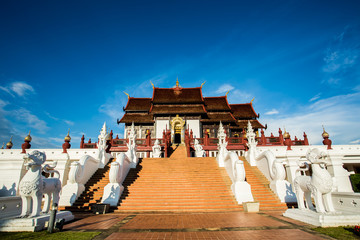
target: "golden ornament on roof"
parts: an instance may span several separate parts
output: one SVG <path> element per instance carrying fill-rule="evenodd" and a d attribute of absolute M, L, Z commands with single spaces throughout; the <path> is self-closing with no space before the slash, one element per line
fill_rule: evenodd
<path fill-rule="evenodd" d="M 71 138 L 69 134 L 70 129 L 69 128 L 67 136 L 64 138 L 64 141 L 70 142 L 71 140 Z"/>
<path fill-rule="evenodd" d="M 286 138 L 290 138 L 290 135 L 287 131 L 286 133 L 286 129 L 284 127 L 284 132 L 283 137 Z"/>
<path fill-rule="evenodd" d="M 10 140 L 6 145 L 7 148 L 12 148 L 13 144 L 12 141 L 12 137 L 14 136 L 11 136 Z"/>
<path fill-rule="evenodd" d="M 324 138 L 328 138 L 329 136 L 329 135 L 325 130 L 323 125 L 322 128 L 323 126 L 323 130 L 322 137 Z"/>
<path fill-rule="evenodd" d="M 29 134 L 25 137 L 24 141 L 29 142 L 31 142 L 32 138 L 30 135 L 31 131 L 29 131 Z"/>

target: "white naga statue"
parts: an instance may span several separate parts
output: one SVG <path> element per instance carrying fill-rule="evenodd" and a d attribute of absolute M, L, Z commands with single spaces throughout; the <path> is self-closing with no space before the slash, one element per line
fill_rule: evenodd
<path fill-rule="evenodd" d="M 107 145 L 108 147 L 107 142 L 110 138 L 110 134 L 107 131 L 106 127 L 106 123 L 105 122 L 100 132 L 100 134 L 98 137 L 99 140 L 98 145 L 98 158 L 100 163 L 99 167 L 103 168 L 107 163 L 111 157 L 111 155 L 107 153 L 106 154 Z"/>
<path fill-rule="evenodd" d="M 160 158 L 161 156 L 161 147 L 159 143 L 159 141 L 157 138 L 154 143 L 154 146 L 152 148 L 153 154 L 152 152 L 152 157 L 155 158 Z"/>
<path fill-rule="evenodd" d="M 204 148 L 200 145 L 198 140 L 196 139 L 195 138 L 194 144 L 195 152 L 195 156 L 198 157 L 204 157 L 205 155 L 205 150 L 202 149 Z"/>
<path fill-rule="evenodd" d="M 128 149 L 126 153 L 127 157 L 129 158 L 132 163 L 132 165 L 131 163 L 132 168 L 136 167 L 138 158 L 137 159 L 136 152 L 137 148 L 136 147 L 136 133 L 134 125 L 134 121 L 131 126 L 130 130 L 128 133 L 128 137 L 129 141 L 127 144 Z"/>
<path fill-rule="evenodd" d="M 311 195 L 315 196 L 314 197 L 316 208 L 316 212 L 324 213 L 327 212 L 335 212 L 332 201 L 331 197 L 331 193 L 333 185 L 333 181 L 331 176 L 325 167 L 326 153 L 319 150 L 320 149 L 315 148 L 307 152 L 306 158 L 311 162 L 312 172 L 312 176 L 297 176 L 294 180 L 294 188 L 297 196 L 298 208 L 301 209 L 314 209 L 311 199 Z M 304 201 L 304 194 L 305 196 L 307 205 L 305 208 Z"/>
<path fill-rule="evenodd" d="M 224 130 L 221 120 L 220 122 L 218 132 L 218 140 L 219 138 L 218 146 L 218 150 L 217 161 L 219 165 L 219 167 L 224 167 L 224 160 L 228 152 L 227 147 L 228 142 L 226 141 L 226 137 L 225 128 Z"/>
<path fill-rule="evenodd" d="M 253 129 L 251 124 L 249 120 L 248 123 L 246 135 L 247 139 L 248 140 L 247 145 L 249 148 L 249 150 L 246 155 L 246 159 L 247 159 L 251 166 L 256 166 L 256 159 L 255 161 L 256 153 L 256 149 L 257 143 L 256 138 L 256 134 Z"/>
<path fill-rule="evenodd" d="M 19 186 L 20 194 L 22 201 L 22 208 L 21 217 L 27 217 L 25 216 L 34 217 L 40 215 L 41 206 L 42 200 L 43 195 L 45 195 L 45 202 L 43 208 L 43 212 L 46 213 L 49 211 L 50 207 L 51 198 L 53 199 L 53 203 L 59 203 L 59 194 L 61 190 L 61 182 L 59 179 L 60 176 L 58 171 L 54 170 L 55 166 L 50 166 L 47 164 L 42 168 L 42 164 L 46 161 L 46 157 L 45 153 L 35 150 L 30 153 L 31 154 L 26 154 L 24 157 L 26 169 L 28 170 L 20 182 Z M 57 175 L 57 177 L 50 178 L 46 178 L 41 175 L 42 171 L 49 173 L 53 173 Z M 32 211 L 30 215 L 31 209 Z"/>

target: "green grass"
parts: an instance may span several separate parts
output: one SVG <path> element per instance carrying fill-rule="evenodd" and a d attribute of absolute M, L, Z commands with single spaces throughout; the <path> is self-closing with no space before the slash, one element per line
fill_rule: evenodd
<path fill-rule="evenodd" d="M 24 239 L 50 240 L 54 240 L 58 239 L 65 240 L 74 240 L 72 239 L 81 240 L 89 240 L 100 234 L 100 232 L 75 232 L 69 231 L 59 232 L 53 233 L 51 234 L 46 231 L 42 231 L 40 232 L 1 232 L 0 235 L 0 239 L 3 240 L 22 239 L 26 240 Z"/>
<path fill-rule="evenodd" d="M 322 228 L 320 227 L 312 229 L 317 232 L 322 233 L 337 239 L 351 240 L 360 239 L 360 237 L 355 234 L 354 231 L 354 227 L 352 226 L 349 226 L 345 227 L 334 227 Z"/>

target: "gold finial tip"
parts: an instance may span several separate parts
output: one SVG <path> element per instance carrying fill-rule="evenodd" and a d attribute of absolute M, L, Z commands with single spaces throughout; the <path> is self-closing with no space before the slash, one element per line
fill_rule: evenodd
<path fill-rule="evenodd" d="M 325 138 L 325 137 L 329 137 L 329 135 L 325 130 L 324 125 L 322 125 L 323 129 L 322 137 Z"/>
<path fill-rule="evenodd" d="M 155 88 L 154 85 L 150 79 L 150 82 L 152 86 L 153 90 Z"/>
<path fill-rule="evenodd" d="M 225 96 L 227 96 L 230 91 L 230 90 L 226 92 Z"/>
<path fill-rule="evenodd" d="M 249 102 L 252 104 L 255 98 L 255 97 Z"/>
<path fill-rule="evenodd" d="M 32 139 L 31 134 L 30 136 L 31 130 L 29 130 L 29 134 L 25 137 L 24 141 L 30 142 Z"/>
<path fill-rule="evenodd" d="M 201 89 L 203 86 L 206 82 L 205 80 L 201 85 Z"/>
<path fill-rule="evenodd" d="M 128 96 L 128 100 L 130 97 L 130 95 L 124 91 L 123 92 Z"/>
<path fill-rule="evenodd" d="M 176 87 L 179 87 L 179 81 L 177 76 L 176 83 Z"/>
<path fill-rule="evenodd" d="M 67 135 L 64 139 L 64 141 L 66 141 L 70 142 L 71 138 L 69 134 L 70 133 L 70 129 L 69 127 Z"/>

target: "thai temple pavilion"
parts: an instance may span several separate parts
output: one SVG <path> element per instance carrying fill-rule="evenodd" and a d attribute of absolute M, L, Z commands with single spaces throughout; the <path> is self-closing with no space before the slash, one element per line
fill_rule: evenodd
<path fill-rule="evenodd" d="M 216 138 L 218 126 L 221 121 L 229 137 L 238 137 L 244 135 L 249 119 L 255 131 L 261 128 L 266 128 L 258 121 L 259 115 L 255 111 L 253 107 L 252 102 L 239 104 L 229 104 L 227 97 L 227 92 L 225 96 L 211 97 L 204 97 L 202 93 L 202 87 L 204 83 L 199 87 L 191 88 L 184 88 L 179 85 L 179 81 L 177 79 L 176 84 L 173 88 L 158 88 L 153 85 L 153 94 L 151 98 L 137 98 L 128 96 L 128 101 L 126 107 L 124 108 L 125 114 L 118 123 L 125 123 L 125 136 L 132 123 L 134 122 L 138 138 L 144 137 L 149 130 L 152 138 L 163 138 L 163 132 L 167 129 L 171 129 L 171 135 L 172 143 L 180 143 L 184 142 L 184 137 L 185 129 L 192 131 L 194 138 L 202 138 L 206 131 L 210 138 Z"/>

